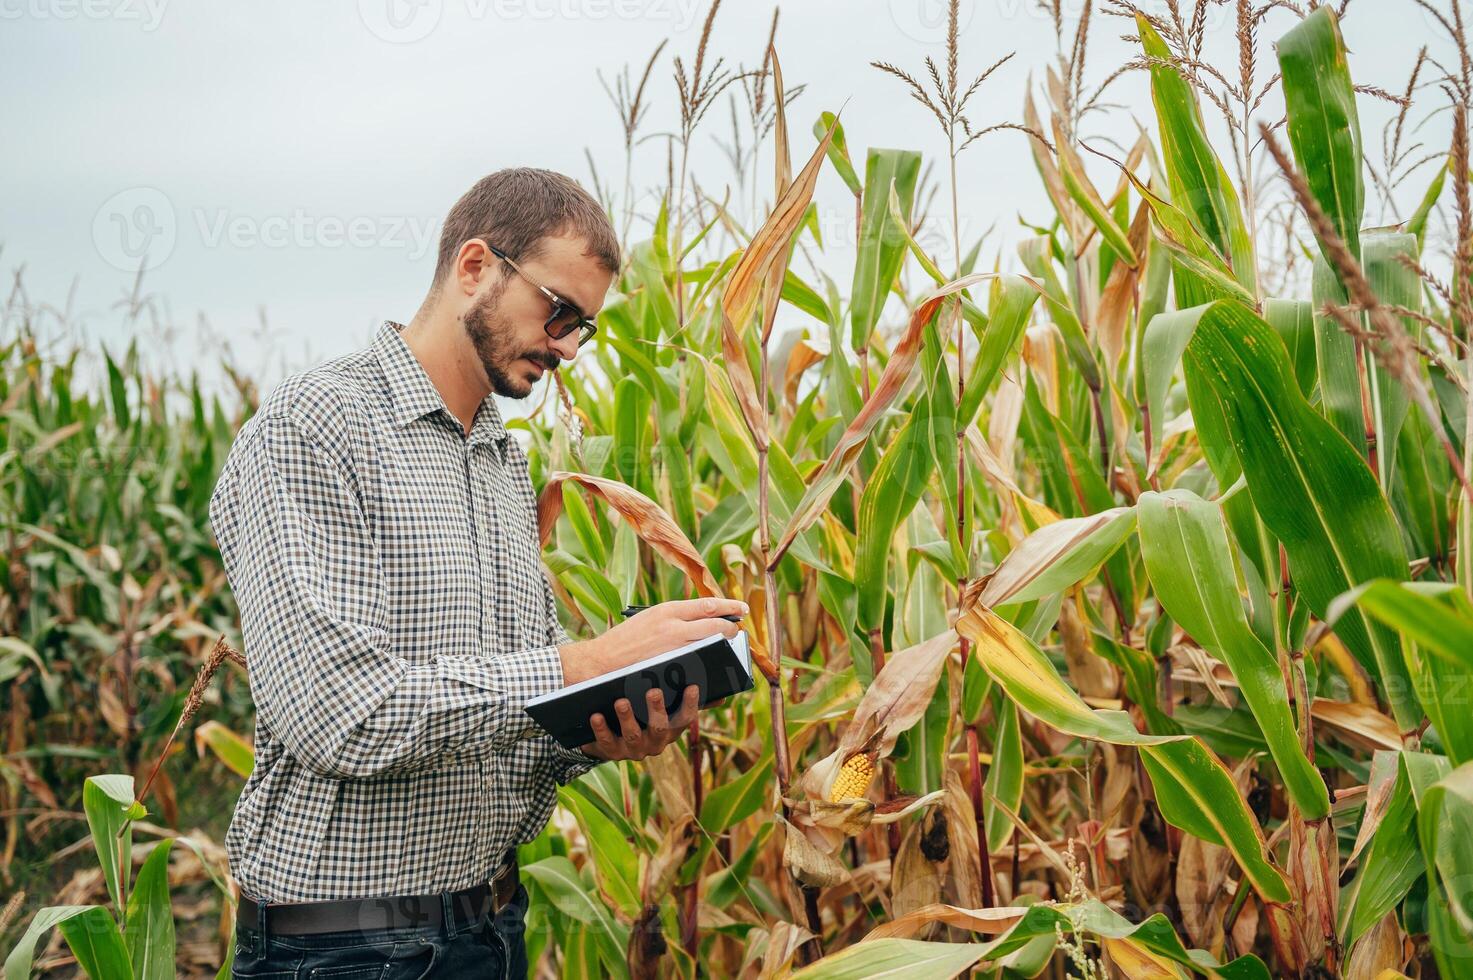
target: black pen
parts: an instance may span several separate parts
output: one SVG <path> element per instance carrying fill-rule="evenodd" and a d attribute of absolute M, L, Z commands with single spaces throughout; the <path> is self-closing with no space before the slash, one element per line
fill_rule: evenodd
<path fill-rule="evenodd" d="M 652 607 L 645 605 L 628 605 L 621 612 L 621 616 L 627 618 L 632 616 L 643 610 Z M 739 623 L 742 618 L 740 615 L 728 615 L 720 617 L 734 623 Z"/>

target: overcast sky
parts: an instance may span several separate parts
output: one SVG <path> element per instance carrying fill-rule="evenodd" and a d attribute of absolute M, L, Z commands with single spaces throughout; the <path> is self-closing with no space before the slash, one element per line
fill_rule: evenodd
<path fill-rule="evenodd" d="M 282 364 L 299 366 L 364 344 L 379 320 L 412 316 L 429 282 L 441 217 L 477 177 L 505 166 L 532 164 L 564 172 L 592 187 L 585 149 L 613 187 L 624 183 L 622 130 L 595 73 L 639 68 L 661 40 L 669 41 L 651 77 L 643 135 L 670 130 L 677 121 L 672 58 L 691 64 L 708 4 L 694 0 L 257 0 L 235 3 L 178 0 L 0 0 L 0 68 L 8 95 L 0 169 L 0 264 L 8 278 L 20 267 L 30 300 L 70 309 L 70 320 L 89 340 L 124 347 L 130 330 L 115 303 L 128 292 L 142 252 L 152 264 L 143 285 L 180 332 L 171 339 L 149 338 L 151 357 L 204 364 L 195 327 L 202 320 L 239 342 L 243 357 L 272 381 Z M 784 5 L 776 42 L 787 84 L 808 86 L 789 109 L 796 167 L 814 147 L 811 125 L 821 111 L 840 108 L 856 162 L 870 145 L 914 148 L 943 164 L 945 145 L 934 118 L 869 61 L 888 60 L 923 78 L 925 54 L 944 62 L 944 5 L 936 0 L 805 0 Z M 1029 77 L 1039 79 L 1059 46 L 1052 20 L 1030 0 L 963 3 L 960 72 L 964 82 L 1009 51 L 1018 52 L 975 96 L 968 114 L 975 126 L 1018 120 Z M 1025 234 L 1018 217 L 1046 223 L 1049 210 L 1022 136 L 1005 132 L 975 143 L 961 158 L 962 236 L 966 245 L 995 224 L 986 253 L 1017 269 L 1012 244 Z M 1344 25 L 1356 82 L 1399 91 L 1421 45 L 1446 58 L 1450 49 L 1411 0 L 1353 0 Z M 729 0 L 718 14 L 707 59 L 757 67 L 773 7 Z M 853 200 L 835 174 L 826 168 L 817 195 L 831 239 L 824 266 L 847 290 Z M 728 109 L 714 108 L 693 141 L 692 170 L 705 189 L 718 196 L 736 177 L 716 139 L 730 139 Z M 1132 134 L 1133 118 L 1154 129 L 1145 79 L 1132 74 L 1111 88 L 1116 113 L 1092 117 L 1088 134 Z M 1086 73 L 1096 84 L 1130 56 L 1124 19 L 1096 16 Z M 638 191 L 659 184 L 665 167 L 665 141 L 652 138 L 636 151 L 633 182 Z M 1211 8 L 1211 59 L 1237 66 L 1230 5 Z M 1378 157 L 1385 106 L 1361 99 L 1367 146 Z M 1291 24 L 1276 14 L 1258 46 L 1266 78 L 1273 58 L 1271 41 Z M 1447 144 L 1445 113 L 1418 134 L 1439 150 Z M 770 156 L 758 163 L 758 187 L 771 196 Z M 949 267 L 949 233 L 927 239 Z M 273 332 L 265 351 L 251 338 L 264 318 Z M 1404 199 L 1416 202 L 1431 169 L 1409 183 Z M 1071 25 L 1084 0 L 1064 0 Z"/>

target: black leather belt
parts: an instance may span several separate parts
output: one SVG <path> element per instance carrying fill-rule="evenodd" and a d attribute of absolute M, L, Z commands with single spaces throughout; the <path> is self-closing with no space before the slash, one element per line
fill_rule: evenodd
<path fill-rule="evenodd" d="M 261 903 L 242 892 L 238 902 L 237 921 L 241 926 L 273 934 L 304 935 L 338 932 L 441 926 L 444 922 L 445 901 L 442 894 L 378 897 L 298 903 Z M 449 893 L 449 905 L 457 930 L 474 926 L 488 914 L 495 916 L 514 896 L 520 879 L 513 849 L 492 881 Z"/>

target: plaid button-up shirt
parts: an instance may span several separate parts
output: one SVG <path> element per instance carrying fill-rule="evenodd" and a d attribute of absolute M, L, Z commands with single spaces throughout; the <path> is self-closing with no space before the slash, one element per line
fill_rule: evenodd
<path fill-rule="evenodd" d="M 384 323 L 370 346 L 282 381 L 238 433 L 210 502 L 210 518 L 237 602 L 256 710 L 255 767 L 237 803 L 225 842 L 234 874 L 246 891 L 267 901 L 286 902 L 438 892 L 483 883 L 496 872 L 508 847 L 535 838 L 551 817 L 557 788 L 599 762 L 585 753 L 563 748 L 522 710 L 527 700 L 565 685 L 557 646 L 567 642 L 543 568 L 526 455 L 505 428 L 491 395 L 481 402 L 468 438 L 393 323 Z"/>

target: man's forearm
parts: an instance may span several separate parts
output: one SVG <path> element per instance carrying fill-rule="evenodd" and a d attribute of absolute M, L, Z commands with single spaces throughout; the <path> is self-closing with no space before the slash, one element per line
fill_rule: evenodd
<path fill-rule="evenodd" d="M 278 733 L 307 766 L 322 775 L 340 779 L 366 779 L 415 771 L 436 765 L 446 752 L 467 749 L 502 751 L 521 739 L 536 736 L 542 731 L 521 708 L 528 698 L 557 689 L 557 658 L 554 649 L 542 646 L 487 662 L 475 657 L 442 657 L 427 665 L 401 668 L 402 672 L 391 680 L 380 676 L 379 684 L 388 686 L 388 692 L 361 721 L 344 731 L 327 705 L 280 690 L 271 697 L 272 704 L 290 706 L 276 711 Z M 357 691 L 370 699 L 374 685 L 362 684 Z"/>
<path fill-rule="evenodd" d="M 558 651 L 561 658 L 564 686 L 569 686 L 600 675 L 614 669 L 614 665 L 607 663 L 605 655 L 605 645 L 599 637 L 588 640 L 571 642 L 559 646 Z"/>

